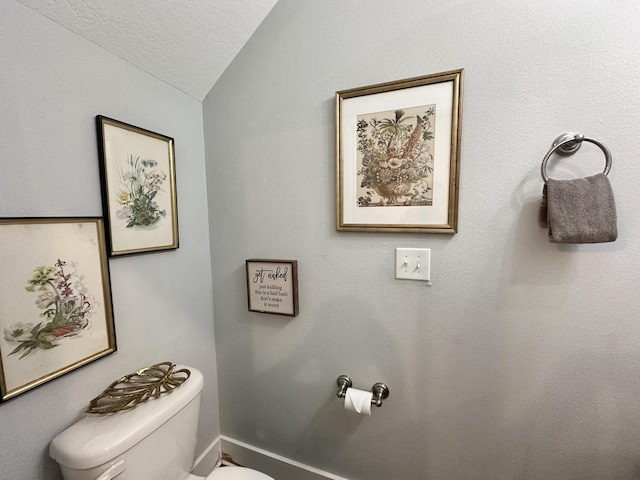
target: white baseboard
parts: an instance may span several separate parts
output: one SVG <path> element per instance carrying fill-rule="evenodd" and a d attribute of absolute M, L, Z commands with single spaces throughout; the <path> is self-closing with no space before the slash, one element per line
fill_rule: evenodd
<path fill-rule="evenodd" d="M 273 453 L 223 435 L 219 437 L 222 452 L 231 456 L 235 463 L 260 471 L 272 477 L 277 480 L 349 480 L 346 479 Z"/>
<path fill-rule="evenodd" d="M 349 480 L 273 453 L 226 436 L 221 435 L 216 438 L 212 442 L 196 460 L 194 465 L 193 474 L 206 477 L 212 470 L 221 464 L 223 453 L 230 456 L 234 463 L 263 472 L 277 480 Z"/>
<path fill-rule="evenodd" d="M 191 472 L 195 475 L 206 477 L 210 473 L 221 463 L 221 437 L 219 436 L 213 440 L 213 441 L 194 462 L 194 467 Z"/>

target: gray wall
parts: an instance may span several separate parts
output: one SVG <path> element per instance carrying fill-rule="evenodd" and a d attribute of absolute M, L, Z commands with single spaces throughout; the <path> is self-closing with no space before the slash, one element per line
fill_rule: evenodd
<path fill-rule="evenodd" d="M 640 5 L 637 1 L 540 1 L 536 2 L 408 0 L 401 2 L 281 0 L 205 99 L 204 115 L 222 434 L 269 451 L 354 480 L 423 479 L 633 479 L 640 470 L 640 306 L 637 280 L 640 269 L 640 219 L 636 211 L 640 176 L 639 149 Z M 334 92 L 343 89 L 459 68 L 466 68 L 458 235 L 339 233 L 334 229 L 335 153 Z M 610 178 L 617 198 L 620 239 L 613 244 L 558 246 L 550 243 L 536 221 L 542 186 L 539 165 L 554 138 L 565 131 L 578 131 L 607 143 L 615 157 Z M 299 261 L 300 316 L 293 318 L 247 312 L 244 260 L 250 258 L 294 258 Z M 335 396 L 335 377 L 348 373 L 361 388 L 383 380 L 391 387 L 391 397 L 368 418 L 346 413 Z M 394 247 L 431 247 L 433 286 L 392 279 Z M 578 156 L 551 170 L 558 176 L 584 176 L 599 172 L 605 163 L 595 147 L 587 145 Z"/>
<path fill-rule="evenodd" d="M 204 210 L 206 195 L 201 103 L 77 36 L 12 0 L 0 1 L 0 65 L 0 217 L 35 216 L 101 216 L 100 188 L 94 115 L 101 114 L 174 137 L 181 247 L 175 251 L 111 259 L 110 263 L 118 352 L 0 405 L 0 479 L 58 479 L 59 473 L 47 453 L 49 440 L 73 422 L 91 400 L 116 378 L 152 363 L 169 360 L 195 366 L 204 372 L 206 385 L 199 447 L 200 451 L 218 435 L 218 414 L 208 228 L 208 219 Z"/>

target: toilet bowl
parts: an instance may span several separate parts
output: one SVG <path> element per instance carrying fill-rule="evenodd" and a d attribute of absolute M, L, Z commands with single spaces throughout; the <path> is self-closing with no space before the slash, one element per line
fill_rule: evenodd
<path fill-rule="evenodd" d="M 217 468 L 205 478 L 191 475 L 184 480 L 274 480 L 273 478 L 255 470 L 243 467 L 233 466 L 226 466 Z"/>
<path fill-rule="evenodd" d="M 203 378 L 202 373 L 195 368 L 179 365 L 176 369 L 186 369 L 190 371 L 188 379 L 170 393 L 147 401 L 131 409 L 107 414 L 89 413 L 54 438 L 50 443 L 49 454 L 58 463 L 64 480 L 180 480 L 211 480 L 275 480 L 268 476 L 248 468 L 232 466 L 219 467 L 206 477 L 198 477 L 190 473 L 195 457 Z"/>

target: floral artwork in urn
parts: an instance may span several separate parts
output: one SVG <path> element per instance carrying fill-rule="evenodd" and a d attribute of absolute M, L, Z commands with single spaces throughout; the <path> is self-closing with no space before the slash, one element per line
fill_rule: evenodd
<path fill-rule="evenodd" d="M 357 116 L 357 174 L 356 178 L 358 195 L 357 201 L 359 207 L 405 206 L 431 206 L 433 201 L 433 182 L 434 160 L 433 152 L 435 104 Z"/>
<path fill-rule="evenodd" d="M 439 233 L 457 233 L 457 225 L 463 68 L 445 72 L 336 91 L 336 230 L 343 231 Z"/>

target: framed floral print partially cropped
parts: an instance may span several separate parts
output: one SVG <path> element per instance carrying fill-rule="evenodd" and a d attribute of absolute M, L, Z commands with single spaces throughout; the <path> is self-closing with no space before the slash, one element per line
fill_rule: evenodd
<path fill-rule="evenodd" d="M 457 231 L 458 192 L 463 73 L 463 69 L 346 90 L 336 92 L 337 139 L 336 198 L 336 230 L 345 231 L 408 232 L 452 233 Z"/>
<path fill-rule="evenodd" d="M 103 218 L 38 218 L 20 219 L 0 218 L 0 262 L 2 269 L 0 280 L 0 324 L 2 331 L 0 342 L 0 383 L 1 401 L 5 401 L 115 351 L 116 347 Z"/>
<path fill-rule="evenodd" d="M 174 154 L 174 142 L 172 138 L 102 116 L 96 116 L 97 125 L 103 205 L 107 238 L 108 254 L 112 256 L 176 249 L 179 245 Z"/>

